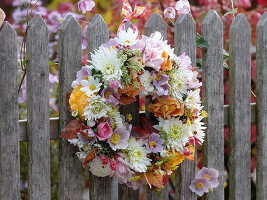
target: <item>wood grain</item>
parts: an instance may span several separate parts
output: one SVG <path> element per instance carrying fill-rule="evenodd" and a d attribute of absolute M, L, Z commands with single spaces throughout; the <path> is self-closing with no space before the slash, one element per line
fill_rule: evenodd
<path fill-rule="evenodd" d="M 156 31 L 158 31 L 163 35 L 164 39 L 166 39 L 167 33 L 167 27 L 166 23 L 163 19 L 161 15 L 154 13 L 153 13 L 145 25 L 145 35 L 148 36 L 149 36 Z M 147 200 L 165 200 L 169 199 L 168 196 L 168 189 L 167 184 L 164 189 L 163 189 L 159 192 L 152 190 L 148 187 L 146 187 L 146 192 Z M 147 108 L 151 101 L 151 97 L 147 96 L 149 97 L 146 97 L 146 115 L 151 121 L 153 117 L 153 116 L 147 109 Z"/>
<path fill-rule="evenodd" d="M 91 22 L 89 23 L 88 32 L 88 36 L 89 42 L 88 40 L 89 49 L 89 53 L 91 53 L 101 45 L 104 43 L 108 42 L 109 38 L 109 31 L 108 27 L 101 16 L 101 15 L 96 14 L 98 15 L 95 15 Z M 111 198 L 111 185 L 112 179 L 109 177 L 104 177 L 104 178 L 93 176 L 90 172 L 90 189 L 89 193 L 90 197 L 90 200 L 110 200 Z"/>
<path fill-rule="evenodd" d="M 250 122 L 251 118 L 250 101 L 251 77 L 250 45 L 251 32 L 250 25 L 243 14 L 238 14 L 230 27 L 230 67 L 229 71 L 230 87 L 229 109 L 230 129 L 230 148 L 229 171 L 229 187 L 230 191 L 229 200 L 235 200 L 240 199 L 245 200 L 249 200 L 251 197 L 250 165 L 251 149 L 251 140 L 250 142 L 251 128 Z"/>
<path fill-rule="evenodd" d="M 267 11 L 261 18 L 257 26 L 257 54 L 256 52 L 257 64 L 257 166 L 256 164 L 257 169 L 256 174 L 257 174 L 256 183 L 256 196 L 257 200 L 267 199 L 267 157 L 267 136 L 266 132 L 267 128 L 267 95 L 266 97 L 267 89 L 267 31 Z"/>
<path fill-rule="evenodd" d="M 82 38 L 81 33 L 81 28 L 78 22 L 70 15 L 65 18 L 63 23 L 60 27 L 59 57 L 60 75 L 60 79 L 59 86 L 60 84 L 59 95 L 59 107 L 60 111 L 59 120 L 59 132 L 73 119 L 67 105 L 67 94 L 72 91 L 71 85 L 72 81 L 76 79 L 76 72 L 80 69 L 82 65 L 81 61 L 82 57 L 81 46 L 81 42 Z M 78 150 L 77 148 L 72 145 L 67 141 L 60 139 L 60 144 L 59 148 L 60 156 L 59 181 L 59 194 L 58 199 L 63 200 L 78 200 L 82 199 L 82 192 L 83 182 L 81 162 L 80 162 L 75 154 Z"/>
<path fill-rule="evenodd" d="M 0 199 L 20 199 L 20 190 L 19 186 L 20 182 L 19 159 L 19 136 L 18 113 L 17 76 L 17 47 L 16 38 L 17 34 L 8 22 L 4 22 L 0 30 L 0 99 L 0 168 Z"/>
<path fill-rule="evenodd" d="M 29 158 L 29 200 L 51 200 L 50 185 L 50 144 L 49 121 L 49 100 L 48 96 L 49 92 L 49 85 L 48 76 L 49 72 L 48 63 L 48 30 L 46 25 L 40 15 L 35 15 L 33 19 L 30 22 L 26 38 L 27 60 L 27 113 L 28 124 L 27 125 L 28 148 Z"/>
<path fill-rule="evenodd" d="M 192 66 L 196 66 L 196 25 L 194 20 L 190 14 L 180 15 L 175 24 L 174 38 L 175 44 L 175 50 L 177 55 L 185 53 L 190 57 L 192 62 Z M 186 159 L 176 171 L 175 178 L 175 200 L 196 200 L 197 196 L 189 190 L 189 186 L 194 178 L 196 173 L 196 161 L 192 161 Z"/>
<path fill-rule="evenodd" d="M 224 97 L 223 72 L 223 25 L 222 21 L 216 12 L 217 11 L 209 11 L 203 22 L 202 27 L 202 36 L 209 46 L 207 49 L 205 48 L 202 49 L 203 55 L 203 71 L 202 78 L 203 84 L 202 97 L 204 108 L 204 110 L 208 112 L 208 117 L 205 121 L 206 131 L 206 135 L 204 143 L 204 161 L 205 167 L 212 168 L 219 170 L 219 179 L 220 185 L 211 193 L 207 194 L 207 199 L 212 200 L 224 200 L 224 128 L 224 117 L 223 113 Z"/>

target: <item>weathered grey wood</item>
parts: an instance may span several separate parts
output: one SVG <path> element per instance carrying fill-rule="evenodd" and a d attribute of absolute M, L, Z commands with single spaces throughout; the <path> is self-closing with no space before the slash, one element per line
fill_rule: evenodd
<path fill-rule="evenodd" d="M 267 11 L 261 18 L 257 26 L 257 85 L 257 166 L 256 164 L 257 169 L 256 174 L 257 174 L 256 181 L 256 196 L 257 200 L 267 199 L 267 157 L 267 136 L 266 132 L 267 128 L 267 80 L 267 30 Z"/>
<path fill-rule="evenodd" d="M 70 15 L 65 18 L 63 23 L 60 28 L 59 62 L 60 70 L 60 75 L 59 106 L 60 110 L 59 123 L 59 131 L 63 129 L 72 119 L 71 114 L 68 109 L 67 94 L 72 91 L 71 85 L 72 81 L 76 79 L 76 72 L 82 67 L 81 58 L 82 54 L 81 49 L 81 28 L 78 22 Z M 70 144 L 66 141 L 61 139 L 60 142 L 60 153 L 59 188 L 59 194 L 58 199 L 63 200 L 78 200 L 82 199 L 82 188 L 83 184 L 81 163 L 75 154 L 78 150 L 77 148 Z"/>
<path fill-rule="evenodd" d="M 167 36 L 167 25 L 165 21 L 163 19 L 161 15 L 157 13 L 153 13 L 148 20 L 145 25 L 145 35 L 148 36 L 149 36 L 156 31 L 159 31 L 163 36 L 165 40 Z"/>
<path fill-rule="evenodd" d="M 175 46 L 175 50 L 177 54 L 187 53 L 186 54 L 191 57 L 192 62 L 192 66 L 195 67 L 196 65 L 196 24 L 191 14 L 183 14 L 181 15 L 180 15 L 175 23 L 175 28 L 174 33 L 175 37 L 174 38 Z"/>
<path fill-rule="evenodd" d="M 109 31 L 108 27 L 101 16 L 101 15 L 96 14 L 98 15 L 95 15 L 91 22 L 90 21 L 88 31 L 89 45 L 88 43 L 89 49 L 89 53 L 91 53 L 100 46 L 104 43 L 108 42 L 109 38 Z M 89 193 L 90 197 L 90 200 L 110 200 L 111 198 L 111 183 L 112 179 L 110 177 L 106 177 L 102 178 L 94 176 L 90 173 L 90 189 Z"/>
<path fill-rule="evenodd" d="M 190 56 L 193 66 L 196 66 L 196 25 L 194 20 L 190 14 L 180 15 L 178 19 L 175 24 L 174 38 L 175 44 L 176 54 L 179 55 L 185 53 Z M 184 160 L 180 167 L 176 170 L 175 183 L 175 200 L 196 200 L 197 196 L 193 193 L 191 191 L 188 186 L 190 185 L 195 176 L 196 172 L 196 157 L 194 162 L 188 159 Z"/>
<path fill-rule="evenodd" d="M 50 187 L 50 144 L 49 121 L 49 101 L 48 97 L 49 89 L 48 73 L 49 75 L 48 60 L 48 30 L 46 25 L 40 15 L 37 15 L 30 21 L 26 39 L 27 57 L 27 107 L 28 110 L 27 115 L 28 122 L 27 127 L 29 162 L 29 199 L 34 200 L 51 200 Z"/>
<path fill-rule="evenodd" d="M 145 25 L 145 35 L 148 36 L 149 36 L 156 31 L 159 31 L 164 37 L 165 40 L 167 36 L 167 27 L 166 23 L 163 19 L 162 16 L 156 13 L 153 13 Z M 149 187 L 146 187 L 146 195 L 148 200 L 165 200 L 169 199 L 168 196 L 168 189 L 166 185 L 165 188 L 158 192 L 154 190 L 149 189 Z M 148 106 L 151 102 L 151 97 L 146 97 L 146 116 L 152 120 L 152 116 L 151 113 L 148 112 L 147 108 Z"/>
<path fill-rule="evenodd" d="M 230 130 L 230 139 L 229 180 L 229 186 L 230 190 L 229 199 L 234 200 L 240 199 L 245 200 L 249 200 L 251 195 L 250 168 L 251 146 L 250 136 L 251 134 L 251 127 L 250 122 L 251 118 L 250 101 L 251 78 L 250 73 L 251 62 L 250 59 L 250 46 L 251 30 L 248 22 L 243 14 L 238 14 L 230 28 L 230 67 L 229 71 L 230 77 L 230 89 L 229 108 Z"/>
<path fill-rule="evenodd" d="M 19 136 L 18 115 L 17 74 L 17 55 L 16 32 L 12 28 L 8 22 L 4 22 L 0 30 L 0 99 L 0 168 L 0 199 L 20 199 L 20 194 L 19 185 L 20 181 L 19 162 Z"/>
<path fill-rule="evenodd" d="M 96 14 L 98 15 L 95 15 L 89 24 L 88 33 L 89 52 L 92 52 L 101 46 L 101 45 L 109 40 L 109 29 L 107 25 L 101 16 L 102 15 Z"/>
<path fill-rule="evenodd" d="M 215 190 L 206 197 L 211 200 L 224 200 L 224 182 L 223 178 L 224 166 L 224 114 L 223 110 L 224 100 L 223 69 L 223 25 L 222 21 L 216 12 L 212 10 L 208 12 L 208 13 L 203 22 L 202 27 L 202 36 L 207 42 L 209 46 L 207 49 L 202 49 L 203 55 L 203 73 L 202 77 L 203 85 L 203 90 L 202 96 L 204 108 L 208 113 L 208 117 L 205 121 L 206 131 L 206 135 L 204 145 L 204 161 L 205 166 L 219 170 L 219 179 L 220 185 Z"/>

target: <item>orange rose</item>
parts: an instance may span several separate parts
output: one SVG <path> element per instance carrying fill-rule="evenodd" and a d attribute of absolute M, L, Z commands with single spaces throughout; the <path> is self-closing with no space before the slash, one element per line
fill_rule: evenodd
<path fill-rule="evenodd" d="M 162 65 L 161 66 L 160 70 L 163 71 L 167 71 L 172 70 L 172 63 L 168 54 L 165 50 L 162 54 L 162 56 L 164 60 Z"/>
<path fill-rule="evenodd" d="M 184 105 L 180 102 L 174 99 L 169 96 L 164 96 L 160 97 L 157 97 L 148 107 L 148 111 L 155 114 L 156 117 L 161 117 L 165 119 L 169 116 L 174 116 L 183 115 L 184 113 Z"/>

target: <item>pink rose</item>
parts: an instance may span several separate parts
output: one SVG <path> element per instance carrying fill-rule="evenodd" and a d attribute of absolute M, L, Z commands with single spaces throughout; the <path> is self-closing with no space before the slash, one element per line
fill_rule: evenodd
<path fill-rule="evenodd" d="M 103 141 L 111 137 L 112 133 L 113 133 L 112 129 L 109 124 L 110 123 L 104 122 L 97 125 L 97 127 L 98 133 L 97 131 L 96 137 L 101 141 Z"/>

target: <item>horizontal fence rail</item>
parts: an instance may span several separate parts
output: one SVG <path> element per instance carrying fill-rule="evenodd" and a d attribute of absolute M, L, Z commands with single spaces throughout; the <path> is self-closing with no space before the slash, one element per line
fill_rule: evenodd
<path fill-rule="evenodd" d="M 70 85 L 82 63 L 81 38 L 81 27 L 74 17 L 67 15 L 59 29 L 59 62 L 60 76 L 59 103 L 60 111 L 59 118 L 49 118 L 48 95 L 48 33 L 47 26 L 41 17 L 37 15 L 30 21 L 26 40 L 27 58 L 27 79 L 28 111 L 27 120 L 18 120 L 17 76 L 9 76 L 17 73 L 17 53 L 16 34 L 12 27 L 5 21 L 0 29 L 0 171 L 0 200 L 20 199 L 19 183 L 20 179 L 19 153 L 19 142 L 28 142 L 29 168 L 29 199 L 51 200 L 50 163 L 50 140 L 59 140 L 59 200 L 82 200 L 83 171 L 80 163 L 75 154 L 77 149 L 59 137 L 60 131 L 71 119 L 66 102 L 66 96 L 71 90 Z M 214 192 L 204 198 L 210 200 L 221 200 L 225 198 L 223 182 L 224 162 L 224 127 L 230 127 L 229 190 L 229 196 L 231 200 L 241 199 L 246 200 L 251 199 L 250 165 L 251 153 L 251 124 L 257 124 L 257 177 L 256 192 L 257 200 L 267 199 L 267 136 L 266 131 L 267 125 L 267 13 L 263 14 L 257 26 L 257 103 L 251 103 L 251 75 L 250 71 L 251 65 L 250 51 L 251 45 L 251 33 L 250 26 L 244 15 L 238 14 L 232 24 L 230 30 L 230 71 L 230 90 L 229 105 L 223 105 L 224 92 L 223 87 L 223 22 L 215 11 L 208 11 L 202 25 L 202 36 L 208 42 L 208 47 L 202 50 L 203 71 L 202 72 L 204 108 L 209 115 L 205 122 L 207 127 L 203 153 L 204 166 L 216 168 L 220 171 L 220 183 Z M 136 200 L 141 193 L 145 193 L 147 200 L 169 200 L 168 187 L 160 192 L 143 189 L 135 191 L 117 183 L 108 177 L 102 178 L 96 177 L 88 172 L 90 179 L 89 200 Z M 174 25 L 174 48 L 177 55 L 186 53 L 192 58 L 192 65 L 196 67 L 196 23 L 190 14 L 180 15 Z M 188 187 L 196 172 L 196 161 L 185 161 L 175 173 L 175 190 L 171 197 L 176 200 L 196 200 L 197 196 L 190 191 Z M 96 14 L 89 24 L 87 33 L 88 37 L 88 52 L 91 52 L 109 39 L 109 28 L 101 16 Z M 145 25 L 145 35 L 149 35 L 155 31 L 159 31 L 166 39 L 168 26 L 160 15 L 153 13 Z M 120 107 L 122 113 L 132 113 L 135 125 L 139 122 L 139 114 L 151 117 L 148 112 L 138 113 L 138 103 Z M 127 28 L 131 26 L 131 22 L 126 24 Z M 146 105 L 151 101 L 147 98 Z"/>

